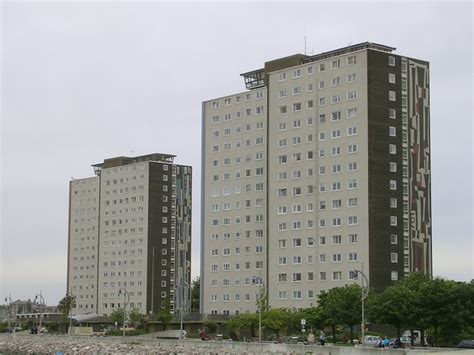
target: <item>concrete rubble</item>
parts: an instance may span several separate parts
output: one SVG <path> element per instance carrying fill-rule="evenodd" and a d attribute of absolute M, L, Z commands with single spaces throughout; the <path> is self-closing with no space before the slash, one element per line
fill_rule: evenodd
<path fill-rule="evenodd" d="M 142 342 L 139 339 L 129 338 L 122 339 L 117 337 L 101 337 L 99 338 L 87 337 L 80 338 L 76 337 L 45 335 L 6 335 L 2 334 L 0 337 L 0 354 L 16 353 L 17 354 L 48 354 L 63 355 L 70 354 L 157 354 L 190 355 L 234 355 L 255 355 L 257 352 L 235 350 L 231 350 L 222 343 L 214 342 L 210 342 L 205 345 L 197 344 L 193 341 L 184 341 L 178 345 L 175 343 L 169 343 L 158 340 Z M 286 354 L 286 352 L 282 352 L 279 354 Z"/>

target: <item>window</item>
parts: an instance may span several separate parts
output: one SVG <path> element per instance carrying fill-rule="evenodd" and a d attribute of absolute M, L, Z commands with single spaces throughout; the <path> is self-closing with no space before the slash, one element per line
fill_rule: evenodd
<path fill-rule="evenodd" d="M 390 83 L 395 83 L 396 81 L 396 79 L 395 74 L 391 74 L 391 72 L 388 77 L 389 84 Z"/>
<path fill-rule="evenodd" d="M 392 101 L 396 101 L 396 95 L 395 91 L 389 91 L 389 100 Z"/>
<path fill-rule="evenodd" d="M 352 108 L 347 110 L 347 118 L 350 119 L 357 117 L 357 108 Z"/>
<path fill-rule="evenodd" d="M 352 244 L 353 244 L 358 242 L 358 235 L 356 234 L 349 234 L 348 237 L 348 242 Z"/>
<path fill-rule="evenodd" d="M 301 264 L 302 260 L 301 256 L 293 256 L 292 261 L 293 264 Z"/>
<path fill-rule="evenodd" d="M 389 164 L 389 168 L 390 172 L 396 172 L 397 170 L 397 164 L 394 162 L 390 162 Z"/>
<path fill-rule="evenodd" d="M 338 95 L 333 95 L 331 99 L 331 101 L 334 105 L 334 103 L 338 103 L 341 102 L 341 98 L 340 94 L 336 94 Z"/>
<path fill-rule="evenodd" d="M 302 124 L 301 125 L 301 120 L 294 120 L 293 123 L 293 128 L 300 128 Z"/>
<path fill-rule="evenodd" d="M 307 92 L 309 92 L 313 91 L 313 84 L 312 83 L 308 83 L 307 86 Z"/>
<path fill-rule="evenodd" d="M 396 253 L 391 253 L 391 262 L 394 263 L 398 263 L 398 254 Z"/>
<path fill-rule="evenodd" d="M 388 65 L 391 66 L 395 66 L 395 57 L 391 56 L 388 56 Z"/>
<path fill-rule="evenodd" d="M 322 80 L 320 81 L 319 82 L 319 89 L 324 89 L 325 87 L 325 82 L 326 81 Z"/>
<path fill-rule="evenodd" d="M 352 162 L 348 163 L 348 170 L 349 172 L 356 171 L 357 171 L 358 167 L 357 162 Z"/>
<path fill-rule="evenodd" d="M 278 264 L 281 265 L 286 265 L 287 263 L 287 258 L 283 256 L 281 256 L 280 258 L 279 256 Z"/>
<path fill-rule="evenodd" d="M 342 203 L 341 199 L 336 199 L 338 200 L 332 200 L 332 208 L 335 209 L 341 208 Z"/>
<path fill-rule="evenodd" d="M 333 254 L 332 257 L 332 262 L 341 262 L 342 260 L 342 256 L 339 252 L 338 254 Z"/>
<path fill-rule="evenodd" d="M 293 87 L 292 92 L 293 95 L 297 95 L 301 94 L 302 91 L 301 86 L 296 86 L 298 87 Z"/>
<path fill-rule="evenodd" d="M 285 104 L 284 106 L 280 106 L 279 109 L 279 113 L 282 114 L 286 114 L 287 112 L 287 107 Z"/>
<path fill-rule="evenodd" d="M 332 226 L 334 227 L 338 227 L 342 225 L 342 219 L 338 217 L 334 217 L 332 220 Z"/>
<path fill-rule="evenodd" d="M 293 71 L 293 78 L 297 78 L 301 77 L 301 69 L 297 69 Z"/>
<path fill-rule="evenodd" d="M 293 292 L 293 299 L 301 299 L 302 297 L 302 292 L 297 290 L 296 290 L 294 291 Z"/>
<path fill-rule="evenodd" d="M 337 191 L 341 190 L 341 184 L 342 186 L 341 182 L 336 182 L 332 183 L 332 191 Z"/>
<path fill-rule="evenodd" d="M 347 148 L 347 152 L 350 154 L 355 153 L 358 151 L 358 145 L 356 144 L 349 144 Z"/>
<path fill-rule="evenodd" d="M 390 216 L 390 225 L 393 226 L 397 226 L 397 217 L 395 216 Z"/>
<path fill-rule="evenodd" d="M 393 281 L 397 281 L 398 279 L 398 271 L 392 271 L 391 274 L 391 280 Z"/>
<path fill-rule="evenodd" d="M 331 139 L 333 139 L 340 138 L 341 136 L 341 130 L 339 129 L 335 129 L 331 131 Z"/>
<path fill-rule="evenodd" d="M 301 238 L 293 238 L 293 247 L 301 247 L 302 245 Z"/>
<path fill-rule="evenodd" d="M 333 60 L 331 63 L 331 69 L 336 69 L 340 67 L 340 59 L 335 59 L 337 60 Z"/>
<path fill-rule="evenodd" d="M 280 98 L 287 97 L 287 90 L 285 89 L 283 89 L 279 91 L 279 95 L 278 97 Z"/>
<path fill-rule="evenodd" d="M 320 132 L 319 135 L 319 139 L 320 141 L 324 141 L 325 139 L 325 132 Z"/>
<path fill-rule="evenodd" d="M 349 198 L 348 201 L 348 207 L 352 208 L 353 207 L 357 207 L 358 203 L 358 198 Z"/>
<path fill-rule="evenodd" d="M 313 68 L 314 67 L 311 66 L 307 67 L 307 75 L 313 74 Z"/>
<path fill-rule="evenodd" d="M 320 63 L 318 68 L 319 72 L 324 72 L 325 70 L 325 63 Z"/>
<path fill-rule="evenodd" d="M 391 108 L 389 110 L 389 118 L 394 119 L 396 119 L 396 110 Z"/>
<path fill-rule="evenodd" d="M 299 101 L 298 103 L 294 103 L 293 106 L 293 112 L 296 112 L 301 111 L 301 104 Z"/>
<path fill-rule="evenodd" d="M 356 91 L 351 91 L 347 93 L 347 99 L 348 101 L 357 99 L 357 95 Z"/>
<path fill-rule="evenodd" d="M 391 234 L 390 236 L 390 240 L 391 244 L 397 244 L 397 235 L 395 234 Z"/>
<path fill-rule="evenodd" d="M 333 280 L 336 281 L 341 280 L 342 278 L 342 272 L 338 271 L 334 271 L 336 272 L 333 272 Z"/>
<path fill-rule="evenodd" d="M 356 216 L 348 216 L 348 225 L 357 225 L 358 223 L 358 217 Z"/>
<path fill-rule="evenodd" d="M 389 136 L 394 137 L 396 137 L 396 128 L 392 126 L 390 126 L 389 129 Z"/>
<path fill-rule="evenodd" d="M 287 274 L 285 273 L 282 273 L 278 274 L 278 281 L 281 282 L 286 282 L 287 280 Z"/>
<path fill-rule="evenodd" d="M 347 64 L 355 64 L 356 62 L 356 56 L 354 55 L 347 57 Z"/>
<path fill-rule="evenodd" d="M 286 248 L 286 241 L 285 239 L 282 239 L 278 240 L 278 248 Z"/>
<path fill-rule="evenodd" d="M 355 126 L 353 127 L 348 127 L 347 132 L 347 134 L 348 136 L 357 135 L 357 127 Z"/>
<path fill-rule="evenodd" d="M 278 129 L 279 131 L 283 131 L 287 129 L 287 125 L 286 122 L 283 122 L 279 123 Z"/>
<path fill-rule="evenodd" d="M 285 291 L 278 291 L 278 298 L 281 299 L 286 299 L 287 297 L 287 292 Z"/>
<path fill-rule="evenodd" d="M 319 106 L 324 106 L 325 104 L 325 98 L 323 97 L 319 99 Z"/>
<path fill-rule="evenodd" d="M 257 115 L 262 114 L 263 114 L 264 110 L 264 107 L 263 106 L 259 106 L 257 107 L 256 108 L 256 113 Z"/>
<path fill-rule="evenodd" d="M 341 171 L 341 164 L 336 164 L 332 165 L 332 173 L 340 173 Z"/>
<path fill-rule="evenodd" d="M 356 81 L 357 78 L 356 73 L 351 73 L 353 74 L 349 74 L 347 77 L 347 83 L 351 83 Z"/>
<path fill-rule="evenodd" d="M 331 86 L 333 87 L 337 86 L 341 84 L 341 77 L 340 76 L 332 78 L 331 82 Z"/>
<path fill-rule="evenodd" d="M 341 120 L 341 112 L 339 111 L 335 111 L 337 112 L 332 112 L 331 117 L 331 121 L 336 121 Z"/>
<path fill-rule="evenodd" d="M 332 147 L 331 150 L 331 155 L 333 156 L 337 156 L 341 154 L 341 151 L 340 147 Z"/>
<path fill-rule="evenodd" d="M 278 77 L 278 81 L 286 81 L 287 79 L 287 74 L 285 73 L 280 73 Z"/>
<path fill-rule="evenodd" d="M 396 154 L 396 145 L 392 144 L 390 144 L 389 147 L 389 153 L 393 155 L 394 154 Z"/>
<path fill-rule="evenodd" d="M 310 109 L 314 107 L 313 102 L 313 100 L 308 100 L 307 103 L 307 109 Z"/>
<path fill-rule="evenodd" d="M 397 188 L 397 184 L 396 180 L 390 180 L 390 190 L 396 190 Z"/>

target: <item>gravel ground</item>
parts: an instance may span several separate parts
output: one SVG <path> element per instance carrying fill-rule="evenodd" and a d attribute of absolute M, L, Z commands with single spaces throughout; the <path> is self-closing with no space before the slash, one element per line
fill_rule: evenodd
<path fill-rule="evenodd" d="M 246 351 L 229 350 L 217 343 L 209 343 L 197 346 L 195 342 L 183 342 L 178 345 L 174 344 L 168 344 L 162 341 L 152 341 L 143 342 L 129 338 L 122 340 L 115 338 L 94 338 L 86 337 L 79 339 L 76 337 L 44 335 L 0 335 L 0 354 L 81 354 L 159 354 L 192 355 L 218 355 L 222 354 L 231 355 L 235 354 L 244 355 L 254 355 L 257 353 Z"/>

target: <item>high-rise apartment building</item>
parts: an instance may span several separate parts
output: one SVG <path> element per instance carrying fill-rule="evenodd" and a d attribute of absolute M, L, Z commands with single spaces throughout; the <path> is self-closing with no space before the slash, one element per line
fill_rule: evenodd
<path fill-rule="evenodd" d="M 373 287 L 380 290 L 413 271 L 432 273 L 431 235 L 429 66 L 428 62 L 394 54 L 395 48 L 367 42 L 315 55 L 297 55 L 266 62 L 263 68 L 242 74 L 248 91 L 203 102 L 202 173 L 201 298 L 202 312 L 210 314 L 234 314 L 256 310 L 256 299 L 261 289 L 265 289 L 270 306 L 295 308 L 314 306 L 320 291 L 357 281 L 355 269 L 363 270 Z"/>
<path fill-rule="evenodd" d="M 117 309 L 122 308 L 127 300 L 129 309 L 137 308 L 144 314 L 157 313 L 166 301 L 171 304 L 171 311 L 188 309 L 191 260 L 191 215 L 192 167 L 174 164 L 174 155 L 156 153 L 143 156 L 106 159 L 101 163 L 92 165 L 96 176 L 88 178 L 70 180 L 67 291 L 76 296 L 76 307 L 73 314 L 94 313 L 106 315 Z"/>

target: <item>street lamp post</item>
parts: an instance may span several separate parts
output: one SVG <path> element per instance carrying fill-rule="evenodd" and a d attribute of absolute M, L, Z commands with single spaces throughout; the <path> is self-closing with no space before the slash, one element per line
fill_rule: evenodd
<path fill-rule="evenodd" d="M 364 275 L 363 271 L 355 269 L 357 270 L 353 270 L 358 274 L 360 273 L 362 277 L 361 280 L 361 301 L 362 305 L 361 309 L 362 317 L 361 324 L 362 330 L 361 328 L 362 338 L 362 343 L 364 342 L 365 330 L 365 315 L 364 302 L 368 295 L 369 287 L 369 281 L 365 274 Z M 364 280 L 366 284 L 365 288 L 364 286 Z"/>
<path fill-rule="evenodd" d="M 263 279 L 260 277 L 254 277 L 254 283 L 257 283 L 258 281 L 259 289 L 258 305 L 259 317 L 259 343 L 261 343 L 262 327 L 262 303 L 264 287 Z"/>
<path fill-rule="evenodd" d="M 69 290 L 66 294 L 67 300 L 68 305 L 69 303 L 69 329 L 68 333 L 72 332 L 71 331 L 72 325 L 72 310 L 74 306 L 75 302 L 75 295 L 73 295 Z"/>
<path fill-rule="evenodd" d="M 126 332 L 126 321 L 127 313 L 126 309 L 129 302 L 130 297 L 128 291 L 124 288 L 120 288 L 119 290 L 119 294 L 120 296 L 123 290 L 124 298 L 124 311 L 123 330 L 123 335 L 125 338 Z"/>
<path fill-rule="evenodd" d="M 42 291 L 40 289 L 40 293 L 35 295 L 35 301 L 42 302 L 38 305 L 40 306 L 39 309 L 40 313 L 39 318 L 39 332 L 41 332 L 42 326 L 42 313 L 41 306 L 44 305 L 45 305 L 45 301 L 42 295 Z"/>
<path fill-rule="evenodd" d="M 8 316 L 8 328 L 11 333 L 11 306 L 12 302 L 11 295 L 7 296 L 9 297 L 5 297 L 5 302 L 7 302 L 8 306 L 9 315 Z"/>

